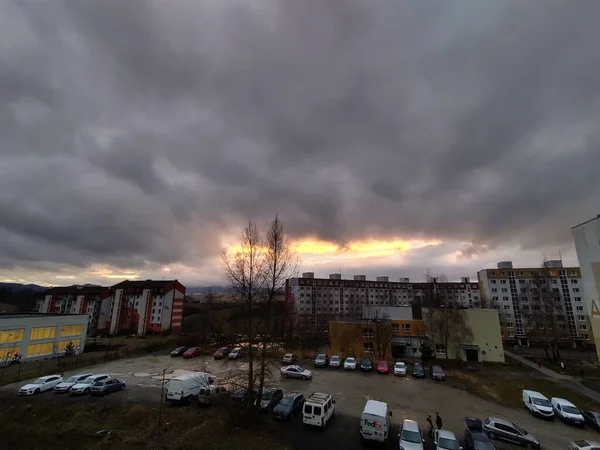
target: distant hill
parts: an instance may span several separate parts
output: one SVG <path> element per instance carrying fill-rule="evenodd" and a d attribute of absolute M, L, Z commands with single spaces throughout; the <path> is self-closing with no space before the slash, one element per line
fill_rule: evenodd
<path fill-rule="evenodd" d="M 6 288 L 12 290 L 13 292 L 26 291 L 30 291 L 39 292 L 43 291 L 47 289 L 47 287 L 34 284 L 28 284 L 12 283 L 0 282 L 0 288 Z"/>
<path fill-rule="evenodd" d="M 35 307 L 36 297 L 39 293 L 47 289 L 46 287 L 33 284 L 5 283 L 0 283 L 0 303 L 7 305 L 13 305 L 19 312 L 30 311 Z M 2 309 L 8 309 L 5 305 Z"/>
<path fill-rule="evenodd" d="M 206 294 L 210 292 L 217 294 L 227 293 L 229 291 L 229 287 L 223 286 L 218 286 L 206 286 L 186 287 L 186 295 L 192 296 L 198 294 Z"/>

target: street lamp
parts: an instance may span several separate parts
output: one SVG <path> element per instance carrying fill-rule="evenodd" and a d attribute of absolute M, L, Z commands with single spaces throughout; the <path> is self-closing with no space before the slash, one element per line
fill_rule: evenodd
<path fill-rule="evenodd" d="M 164 391 L 165 377 L 166 371 L 172 366 L 168 366 L 163 369 L 162 373 L 161 386 L 160 402 L 159 411 L 158 423 L 157 434 L 157 438 L 160 434 L 160 432 L 162 421 L 162 414 L 164 398 Z"/>

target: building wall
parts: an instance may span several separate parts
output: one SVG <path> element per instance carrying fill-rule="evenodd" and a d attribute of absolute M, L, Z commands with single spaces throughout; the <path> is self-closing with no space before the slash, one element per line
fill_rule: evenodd
<path fill-rule="evenodd" d="M 580 266 L 583 279 L 583 293 L 585 301 L 586 312 L 589 316 L 592 330 L 591 330 L 599 357 L 600 359 L 600 246 L 600 216 L 571 229 L 574 236 L 576 251 Z"/>
<path fill-rule="evenodd" d="M 46 358 L 54 355 L 64 353 L 65 346 L 71 341 L 76 348 L 76 353 L 83 352 L 88 324 L 88 315 L 41 315 L 35 316 L 9 315 L 0 317 L 0 360 L 4 361 L 16 353 L 21 354 L 22 360 Z"/>
<path fill-rule="evenodd" d="M 495 362 L 505 362 L 501 330 L 498 312 L 492 309 L 480 309 L 478 310 L 466 310 L 467 323 L 473 334 L 473 339 L 471 344 L 478 345 L 481 351 L 481 355 L 482 361 Z M 451 355 L 456 359 L 465 359 L 464 349 L 460 355 Z"/>

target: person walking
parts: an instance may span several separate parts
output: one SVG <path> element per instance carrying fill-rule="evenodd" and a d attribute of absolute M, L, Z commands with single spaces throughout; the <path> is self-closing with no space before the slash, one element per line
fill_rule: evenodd
<path fill-rule="evenodd" d="M 431 417 L 431 415 L 428 415 L 427 420 L 429 428 L 428 433 L 429 438 L 432 439 L 433 439 L 433 423 Z"/>
<path fill-rule="evenodd" d="M 436 425 L 438 429 L 441 429 L 443 425 L 442 420 L 442 419 L 437 411 L 436 414 Z"/>
<path fill-rule="evenodd" d="M 536 363 L 537 361 L 538 368 L 541 368 L 542 364 L 542 362 L 541 358 L 537 358 Z"/>

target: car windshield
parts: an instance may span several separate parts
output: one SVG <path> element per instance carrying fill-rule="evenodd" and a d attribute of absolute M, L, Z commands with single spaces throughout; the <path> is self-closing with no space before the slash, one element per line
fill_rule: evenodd
<path fill-rule="evenodd" d="M 319 354 L 316 359 L 318 360 L 322 360 L 326 359 L 326 356 L 323 354 Z"/>
<path fill-rule="evenodd" d="M 96 382 L 92 385 L 99 387 L 103 386 L 104 384 L 104 382 L 103 381 L 100 381 Z"/>
<path fill-rule="evenodd" d="M 286 353 L 285 358 L 292 358 L 292 354 L 287 354 Z"/>
<path fill-rule="evenodd" d="M 433 372 L 440 373 L 441 373 L 444 371 L 440 368 L 442 367 L 433 367 Z"/>
<path fill-rule="evenodd" d="M 293 406 L 294 400 L 293 398 L 286 398 L 288 397 L 284 398 L 280 401 L 280 405 L 285 406 Z"/>
<path fill-rule="evenodd" d="M 416 372 L 418 372 L 423 371 L 423 370 L 422 366 L 418 365 L 415 365 L 413 370 Z"/>
<path fill-rule="evenodd" d="M 488 440 L 474 440 L 474 446 L 475 450 L 496 450 L 494 444 Z"/>
<path fill-rule="evenodd" d="M 562 408 L 563 411 L 570 414 L 575 414 L 579 415 L 580 413 L 578 409 L 576 407 L 563 405 Z"/>
<path fill-rule="evenodd" d="M 299 373 L 300 372 L 304 372 L 305 370 L 305 369 L 299 366 L 297 367 L 296 367 Z"/>
<path fill-rule="evenodd" d="M 401 435 L 401 440 L 413 443 L 420 443 L 422 442 L 421 437 L 419 433 L 415 431 L 403 429 Z"/>
<path fill-rule="evenodd" d="M 551 405 L 549 401 L 545 399 L 537 398 L 532 398 L 533 405 L 534 404 L 538 406 L 551 407 Z"/>
<path fill-rule="evenodd" d="M 270 400 L 272 397 L 274 393 L 274 391 L 264 391 L 261 397 L 262 400 Z"/>
<path fill-rule="evenodd" d="M 44 378 L 39 378 L 33 382 L 31 383 L 34 384 L 42 384 L 47 380 Z"/>
<path fill-rule="evenodd" d="M 362 361 L 362 364 L 367 366 L 371 365 L 371 361 L 367 359 L 366 359 Z"/>
<path fill-rule="evenodd" d="M 395 365 L 396 368 L 404 368 L 405 366 L 405 364 L 401 362 L 397 362 Z"/>
<path fill-rule="evenodd" d="M 353 363 L 355 362 L 355 358 L 347 358 L 346 362 L 349 363 Z"/>
<path fill-rule="evenodd" d="M 441 448 L 451 450 L 458 450 L 461 448 L 456 440 L 441 437 L 438 442 L 438 448 Z"/>
<path fill-rule="evenodd" d="M 90 378 L 86 378 L 86 379 L 80 381 L 79 384 L 89 385 L 94 383 L 95 382 L 94 380 Z"/>
<path fill-rule="evenodd" d="M 66 382 L 70 382 L 72 383 L 77 382 L 80 377 L 81 376 L 71 376 L 70 378 L 66 380 Z"/>
<path fill-rule="evenodd" d="M 526 430 L 523 428 L 513 423 L 513 427 L 520 433 L 524 435 L 526 435 L 528 434 Z"/>
<path fill-rule="evenodd" d="M 184 350 L 184 347 L 179 347 L 174 350 L 176 351 L 180 351 Z"/>
<path fill-rule="evenodd" d="M 331 361 L 339 361 L 340 357 L 339 359 L 339 356 L 332 356 Z"/>

